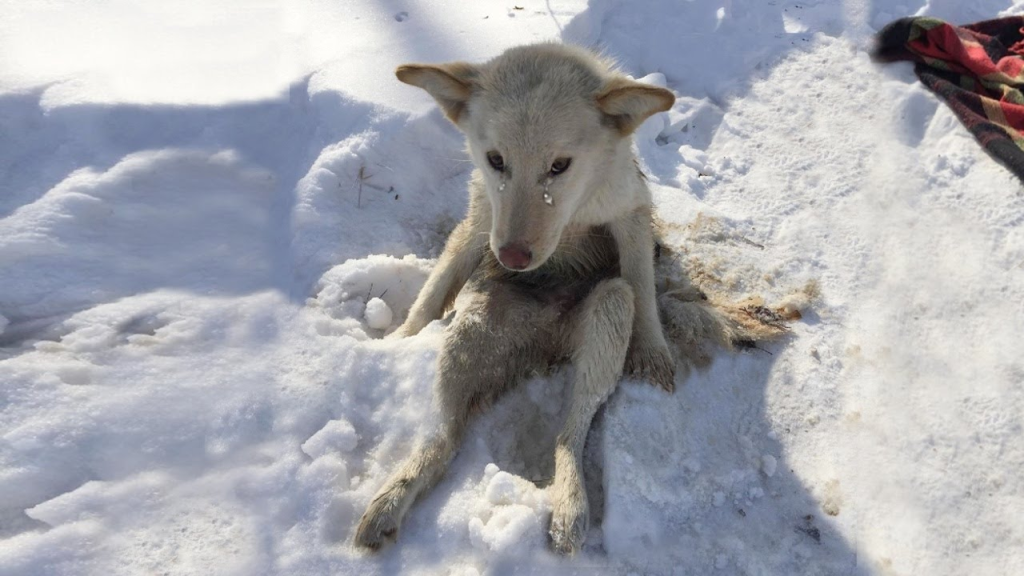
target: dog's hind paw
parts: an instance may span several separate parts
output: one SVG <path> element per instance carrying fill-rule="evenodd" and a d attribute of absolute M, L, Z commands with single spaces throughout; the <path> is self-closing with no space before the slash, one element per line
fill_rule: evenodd
<path fill-rule="evenodd" d="M 386 497 L 382 498 L 378 497 L 372 502 L 367 510 L 363 515 L 357 528 L 354 541 L 357 546 L 376 551 L 396 540 L 399 526 L 399 520 L 396 515 L 397 509 L 391 499 Z"/>
<path fill-rule="evenodd" d="M 551 539 L 551 549 L 558 554 L 569 556 L 574 554 L 580 550 L 584 541 L 589 522 L 589 512 L 585 493 L 563 498 L 556 502 L 553 510 L 549 532 Z"/>
<path fill-rule="evenodd" d="M 630 348 L 627 354 L 624 369 L 624 375 L 647 380 L 653 384 L 657 385 L 670 393 L 674 392 L 674 381 L 676 364 L 666 344 L 658 345 L 638 344 Z"/>

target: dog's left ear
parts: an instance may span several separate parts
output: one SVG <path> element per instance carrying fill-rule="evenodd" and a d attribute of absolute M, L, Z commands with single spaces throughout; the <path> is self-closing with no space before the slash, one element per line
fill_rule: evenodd
<path fill-rule="evenodd" d="M 675 102 L 675 96 L 668 90 L 656 86 L 640 83 L 622 78 L 618 78 L 608 83 L 597 96 L 597 107 L 624 137 L 631 134 L 642 122 L 655 113 L 669 110 Z"/>
<path fill-rule="evenodd" d="M 477 67 L 462 61 L 439 65 L 411 64 L 399 66 L 396 70 L 396 76 L 402 82 L 424 89 L 437 101 L 446 115 L 453 123 L 458 124 L 473 90 L 473 82 L 478 73 Z"/>

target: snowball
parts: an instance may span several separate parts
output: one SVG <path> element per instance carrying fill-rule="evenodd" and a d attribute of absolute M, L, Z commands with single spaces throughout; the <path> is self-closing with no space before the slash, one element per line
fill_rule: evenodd
<path fill-rule="evenodd" d="M 775 473 L 777 469 L 777 461 L 775 457 L 771 455 L 766 454 L 762 456 L 761 468 L 765 475 L 771 478 Z"/>
<path fill-rule="evenodd" d="M 504 471 L 498 471 L 491 479 L 486 489 L 486 496 L 489 502 L 493 504 L 510 504 L 515 501 L 516 493 L 516 485 L 514 476 Z"/>
<path fill-rule="evenodd" d="M 314 459 L 331 452 L 349 453 L 357 446 L 358 437 L 352 425 L 347 420 L 334 420 L 329 422 L 319 431 L 301 445 L 302 451 Z"/>
<path fill-rule="evenodd" d="M 379 329 L 385 329 L 391 325 L 393 317 L 393 313 L 389 306 L 381 298 L 373 297 L 367 303 L 365 309 L 365 319 L 370 328 Z"/>
<path fill-rule="evenodd" d="M 490 479 L 501 470 L 499 468 L 495 463 L 490 463 L 485 466 L 484 475 L 485 479 Z"/>
<path fill-rule="evenodd" d="M 523 553 L 543 545 L 546 529 L 544 518 L 525 506 L 519 505 L 501 507 L 485 522 L 476 516 L 468 522 L 470 541 L 476 549 L 508 554 Z"/>

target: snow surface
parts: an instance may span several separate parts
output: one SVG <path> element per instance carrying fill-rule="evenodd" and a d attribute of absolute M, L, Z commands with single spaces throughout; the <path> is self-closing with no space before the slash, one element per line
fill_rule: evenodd
<path fill-rule="evenodd" d="M 871 33 L 894 17 L 921 13 L 964 22 L 1024 11 L 1021 0 L 651 0 L 525 0 L 515 3 L 396 0 L 388 2 L 115 1 L 0 2 L 0 574 L 885 574 L 1024 574 L 1024 366 L 1018 341 L 1024 322 L 1024 201 L 1021 184 L 985 155 L 954 116 L 916 83 L 909 65 L 875 66 L 865 55 Z M 594 520 L 584 552 L 570 560 L 555 557 L 546 549 L 547 490 L 568 371 L 527 381 L 476 422 L 444 481 L 409 513 L 397 545 L 373 556 L 351 546 L 354 526 L 373 493 L 431 424 L 431 385 L 443 321 L 406 340 L 382 340 L 380 299 L 401 321 L 465 205 L 469 164 L 459 136 L 422 93 L 393 80 L 392 67 L 405 61 L 483 60 L 512 45 L 553 38 L 600 46 L 634 76 L 668 86 L 680 97 L 674 108 L 641 126 L 636 143 L 672 242 L 709 282 L 736 295 L 761 294 L 772 303 L 809 284 L 820 292 L 786 342 L 736 355 L 719 354 L 709 369 L 691 374 L 671 397 L 643 382 L 624 382 L 597 420 L 586 460 Z"/>

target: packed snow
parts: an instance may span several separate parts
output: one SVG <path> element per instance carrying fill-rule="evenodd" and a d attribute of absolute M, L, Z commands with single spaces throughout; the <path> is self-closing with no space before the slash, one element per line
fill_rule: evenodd
<path fill-rule="evenodd" d="M 1024 574 L 1024 365 L 1019 342 L 1024 321 L 1024 196 L 1021 183 L 988 157 L 949 111 L 915 81 L 910 64 L 875 66 L 866 55 L 872 34 L 893 18 L 920 13 L 962 23 L 1024 12 L 1024 0 L 594 0 L 307 2 L 0 2 L 0 574 L 638 574 Z M 796 291 L 813 295 L 785 340 L 738 353 L 719 352 L 710 367 L 680 377 L 674 396 L 644 382 L 625 380 L 595 421 L 585 458 L 593 521 L 584 551 L 569 560 L 546 547 L 552 450 L 563 412 L 569 369 L 530 378 L 476 421 L 445 479 L 408 514 L 397 544 L 374 555 L 351 545 L 356 523 L 377 488 L 433 424 L 432 382 L 445 319 L 409 339 L 381 339 L 405 317 L 452 228 L 465 213 L 470 165 L 461 137 L 424 93 L 396 81 L 391 70 L 403 62 L 482 61 L 516 44 L 556 39 L 599 47 L 633 77 L 674 90 L 679 101 L 638 129 L 635 143 L 670 244 L 700 280 L 739 299 L 754 294 L 780 306 Z"/>

